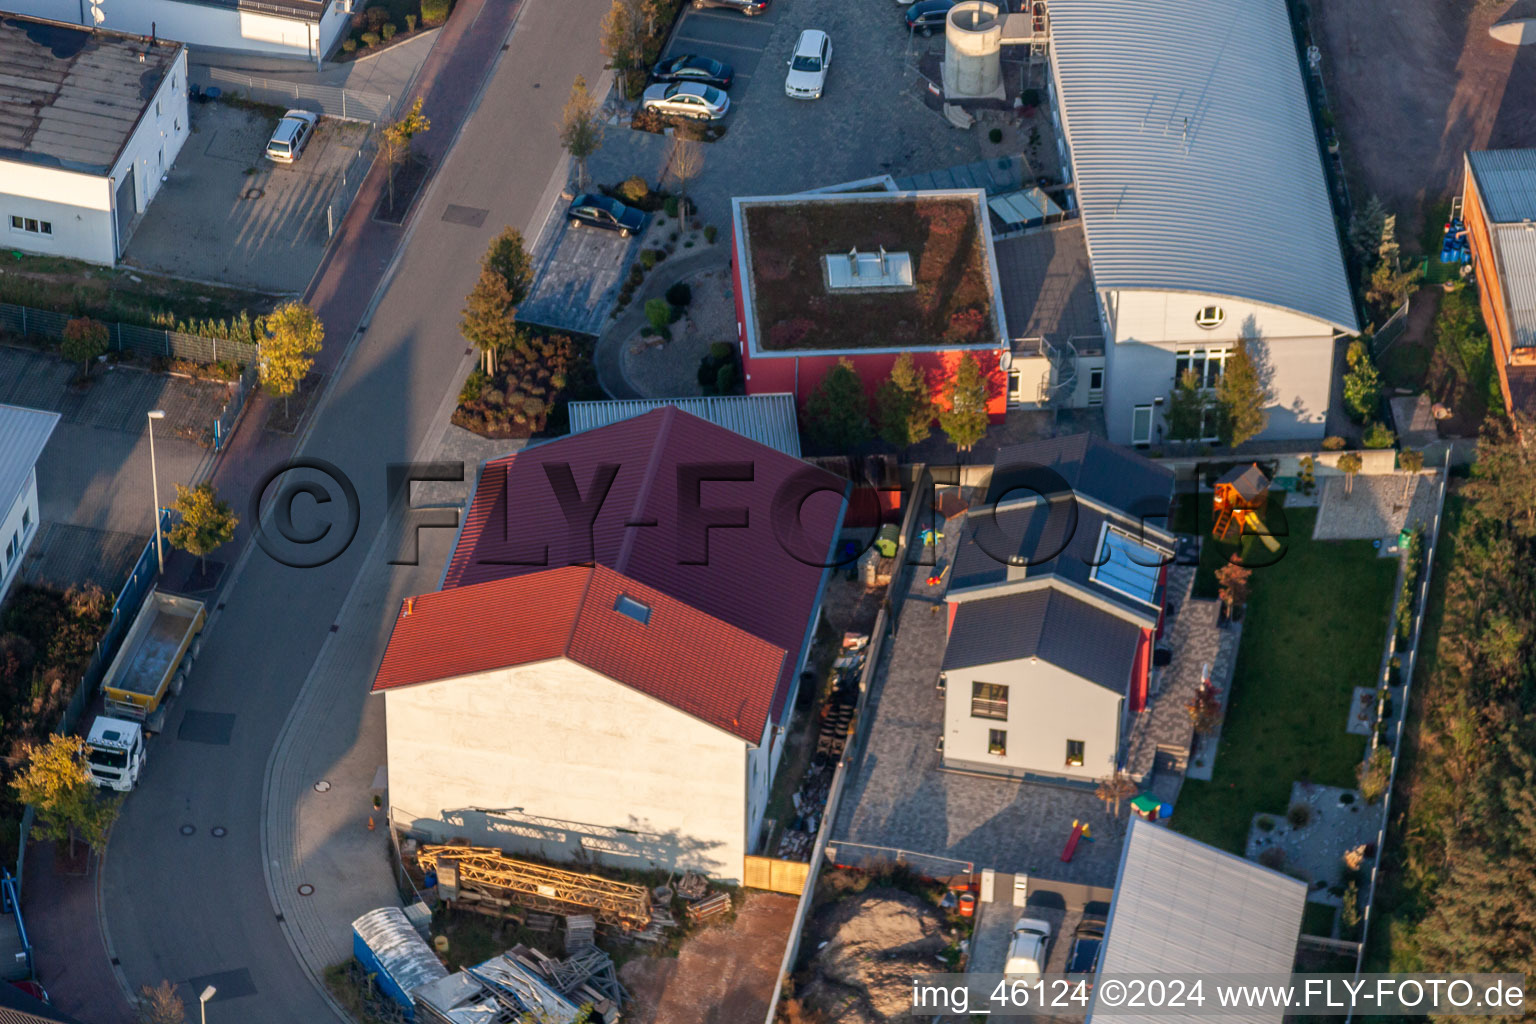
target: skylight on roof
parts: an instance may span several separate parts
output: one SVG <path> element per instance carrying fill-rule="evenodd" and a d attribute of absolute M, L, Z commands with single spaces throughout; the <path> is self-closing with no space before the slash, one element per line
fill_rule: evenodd
<path fill-rule="evenodd" d="M 1167 553 L 1156 547 L 1142 542 L 1123 532 L 1105 527 L 1092 577 L 1096 582 L 1155 607 L 1163 564 L 1167 561 Z"/>
<path fill-rule="evenodd" d="M 617 612 L 633 619 L 643 625 L 648 624 L 652 609 L 647 605 L 626 595 L 621 595 L 617 598 L 614 608 Z"/>

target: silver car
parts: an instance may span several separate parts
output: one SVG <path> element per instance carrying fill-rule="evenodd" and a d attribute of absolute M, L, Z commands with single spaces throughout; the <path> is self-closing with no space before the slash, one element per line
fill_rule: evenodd
<path fill-rule="evenodd" d="M 312 136 L 318 121 L 318 115 L 304 110 L 288 110 L 280 120 L 265 150 L 266 157 L 274 162 L 291 164 L 297 160 Z"/>
<path fill-rule="evenodd" d="M 642 98 L 642 108 L 663 114 L 694 118 L 701 120 L 717 120 L 724 117 L 730 107 L 730 100 L 724 92 L 712 86 L 696 82 L 680 83 L 658 83 L 646 88 Z"/>

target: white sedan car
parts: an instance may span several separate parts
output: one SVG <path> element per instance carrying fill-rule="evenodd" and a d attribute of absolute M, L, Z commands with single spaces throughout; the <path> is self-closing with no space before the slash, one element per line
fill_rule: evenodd
<path fill-rule="evenodd" d="M 1004 974 L 1034 975 L 1042 973 L 1046 960 L 1048 945 L 1052 930 L 1050 923 L 1036 918 L 1022 917 L 1014 924 Z"/>
<path fill-rule="evenodd" d="M 703 120 L 717 120 L 724 117 L 730 106 L 729 97 L 722 91 L 712 86 L 697 82 L 679 83 L 658 83 L 646 88 L 642 98 L 642 108 L 664 114 L 688 117 Z"/>
<path fill-rule="evenodd" d="M 819 99 L 823 95 L 831 54 L 830 37 L 821 30 L 809 29 L 803 31 L 798 38 L 789 66 L 785 87 L 786 95 L 796 99 Z"/>

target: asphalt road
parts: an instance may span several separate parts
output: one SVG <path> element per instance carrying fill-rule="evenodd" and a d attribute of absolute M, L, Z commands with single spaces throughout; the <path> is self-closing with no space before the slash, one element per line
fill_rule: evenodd
<path fill-rule="evenodd" d="M 343 556 L 318 569 L 288 569 L 255 550 L 228 590 L 166 732 L 153 742 L 146 778 L 129 800 L 112 835 L 102 883 L 105 924 L 124 974 L 133 988 L 167 979 L 196 988 L 211 982 L 221 990 L 208 1009 L 208 1021 L 254 1024 L 326 1021 L 334 1016 L 282 935 L 266 887 L 260 836 L 264 774 L 270 750 L 383 521 L 384 465 L 416 458 L 442 430 L 441 408 L 471 362 L 456 328 L 462 298 L 472 286 L 486 242 L 507 223 L 524 229 L 541 222 L 554 173 L 563 165 L 555 127 L 575 73 L 596 81 L 602 74 L 596 28 L 608 0 L 526 0 L 486 92 L 424 198 L 393 278 L 355 348 L 336 371 L 301 452 L 336 464 L 354 481 L 362 499 L 358 537 Z M 478 228 L 442 218 L 448 205 L 487 211 Z M 300 510 L 312 523 L 321 509 Z"/>

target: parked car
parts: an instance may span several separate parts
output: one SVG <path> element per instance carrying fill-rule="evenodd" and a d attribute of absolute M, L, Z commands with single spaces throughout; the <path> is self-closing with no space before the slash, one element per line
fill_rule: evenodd
<path fill-rule="evenodd" d="M 1091 975 L 1096 974 L 1107 922 L 1103 916 L 1095 915 L 1085 915 L 1075 932 L 1073 943 L 1069 953 L 1065 973 Z"/>
<path fill-rule="evenodd" d="M 298 160 L 313 134 L 319 117 L 311 112 L 297 109 L 287 111 L 280 120 L 266 147 L 265 156 L 274 162 L 290 164 Z"/>
<path fill-rule="evenodd" d="M 906 9 L 905 19 L 908 29 L 929 36 L 944 29 L 945 18 L 958 0 L 919 0 Z"/>
<path fill-rule="evenodd" d="M 757 15 L 766 11 L 769 5 L 769 0 L 692 0 L 692 5 L 695 9 L 716 8 L 724 8 L 738 10 L 749 16 Z"/>
<path fill-rule="evenodd" d="M 722 89 L 729 89 L 733 79 L 734 68 L 729 64 L 698 55 L 680 55 L 661 62 L 653 69 L 653 78 L 659 82 L 699 82 Z"/>
<path fill-rule="evenodd" d="M 658 83 L 647 88 L 642 97 L 642 107 L 659 113 L 705 120 L 716 120 L 724 117 L 731 103 L 724 92 L 714 87 L 698 82 Z"/>
<path fill-rule="evenodd" d="M 786 78 L 785 91 L 789 97 L 799 99 L 818 99 L 823 95 L 831 54 L 830 38 L 824 31 L 808 28 L 800 34 L 791 58 L 788 63 L 790 69 Z"/>
<path fill-rule="evenodd" d="M 625 238 L 640 231 L 645 221 L 645 214 L 617 200 L 599 194 L 585 193 L 575 197 L 568 210 L 571 227 L 584 225 L 615 231 Z"/>
<path fill-rule="evenodd" d="M 1024 975 L 1041 974 L 1045 965 L 1052 928 L 1048 922 L 1036 918 L 1021 917 L 1014 926 L 1004 970 L 1005 974 Z"/>

